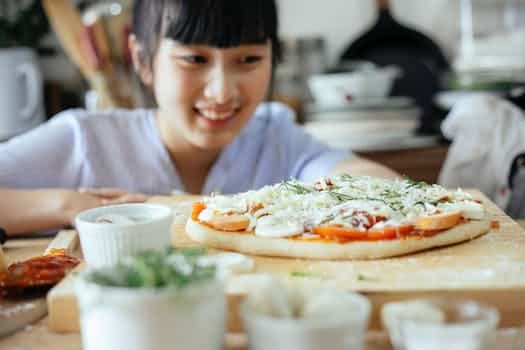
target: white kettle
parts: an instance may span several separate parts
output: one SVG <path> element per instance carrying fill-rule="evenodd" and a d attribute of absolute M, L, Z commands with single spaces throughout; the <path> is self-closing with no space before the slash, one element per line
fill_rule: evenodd
<path fill-rule="evenodd" d="M 15 48 L 0 49 L 0 142 L 9 138 L 22 133 L 44 122 L 45 116 L 43 101 L 43 82 L 41 73 L 34 50 L 28 48 L 19 47 Z"/>

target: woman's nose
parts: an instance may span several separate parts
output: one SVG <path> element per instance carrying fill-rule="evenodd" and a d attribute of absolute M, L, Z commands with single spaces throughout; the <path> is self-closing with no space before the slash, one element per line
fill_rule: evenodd
<path fill-rule="evenodd" d="M 229 73 L 222 68 L 215 68 L 210 73 L 210 78 L 205 87 L 204 92 L 204 96 L 208 99 L 212 100 L 216 103 L 220 104 L 224 104 L 229 102 L 235 98 L 238 92 L 235 74 Z"/>

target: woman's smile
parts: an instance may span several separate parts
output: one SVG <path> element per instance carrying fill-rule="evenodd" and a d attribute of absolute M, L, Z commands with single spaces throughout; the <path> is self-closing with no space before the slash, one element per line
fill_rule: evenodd
<path fill-rule="evenodd" d="M 234 120 L 241 108 L 236 106 L 232 107 L 224 108 L 199 108 L 195 107 L 193 110 L 197 116 L 198 123 L 208 128 L 218 128 L 226 126 L 232 121 Z"/>

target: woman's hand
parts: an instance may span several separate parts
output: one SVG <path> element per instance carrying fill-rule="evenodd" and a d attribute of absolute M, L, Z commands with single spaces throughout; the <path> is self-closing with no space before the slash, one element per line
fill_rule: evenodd
<path fill-rule="evenodd" d="M 140 193 L 133 193 L 114 188 L 82 188 L 77 191 L 68 192 L 66 202 L 66 207 L 65 212 L 67 216 L 66 219 L 69 224 L 73 224 L 75 216 L 82 211 L 85 210 L 101 206 L 129 203 L 140 203 L 145 202 L 149 197 Z"/>
<path fill-rule="evenodd" d="M 148 197 L 142 194 L 126 192 L 121 190 L 104 188 L 100 189 L 82 189 L 78 191 L 62 189 L 22 190 L 4 189 L 0 188 L 0 197 L 3 201 L 0 205 L 0 226 L 6 230 L 8 235 L 14 235 L 64 227 L 72 224 L 76 215 L 84 210 L 106 205 L 137 202 L 144 202 Z"/>

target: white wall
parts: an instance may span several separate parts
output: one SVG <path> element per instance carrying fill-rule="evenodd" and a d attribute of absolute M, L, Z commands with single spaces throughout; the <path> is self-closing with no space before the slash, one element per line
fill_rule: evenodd
<path fill-rule="evenodd" d="M 375 0 L 278 0 L 280 10 L 281 30 L 281 36 L 288 37 L 315 35 L 319 34 L 325 37 L 329 62 L 333 63 L 344 48 L 361 33 L 374 23 L 376 16 Z M 450 58 L 455 52 L 457 43 L 459 39 L 459 0 L 391 0 L 391 9 L 395 18 L 401 22 L 432 37 L 442 48 Z"/>

